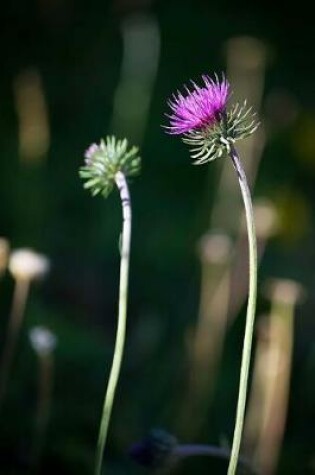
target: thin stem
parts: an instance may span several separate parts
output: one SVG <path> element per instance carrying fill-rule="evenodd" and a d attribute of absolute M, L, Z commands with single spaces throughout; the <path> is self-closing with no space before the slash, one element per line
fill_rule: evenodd
<path fill-rule="evenodd" d="M 219 458 L 227 461 L 230 457 L 230 451 L 224 448 L 210 445 L 188 444 L 182 444 L 177 446 L 174 450 L 174 454 L 176 458 L 182 459 L 187 457 L 196 456 L 207 456 L 215 458 Z M 245 469 L 247 469 L 253 473 L 254 473 L 253 469 L 248 461 L 248 460 L 241 458 L 238 461 L 239 466 L 241 466 Z"/>
<path fill-rule="evenodd" d="M 239 454 L 244 421 L 248 381 L 251 353 L 254 323 L 256 307 L 257 281 L 257 248 L 253 209 L 252 204 L 250 191 L 247 182 L 246 176 L 237 152 L 233 146 L 230 155 L 235 169 L 237 173 L 241 190 L 245 211 L 248 237 L 249 257 L 249 290 L 246 319 L 245 333 L 243 345 L 241 366 L 238 398 L 235 425 L 231 455 L 228 471 L 228 475 L 234 475 L 236 471 Z"/>
<path fill-rule="evenodd" d="M 130 197 L 127 183 L 123 173 L 119 172 L 116 175 L 116 184 L 120 193 L 122 208 L 123 223 L 122 227 L 121 244 L 120 282 L 119 287 L 119 300 L 118 323 L 113 361 L 104 402 L 103 410 L 99 432 L 96 456 L 95 475 L 100 475 L 101 473 L 103 454 L 107 436 L 109 422 L 112 410 L 113 402 L 120 371 L 123 354 L 126 329 L 128 286 L 129 262 L 130 258 L 131 224 L 132 218 Z"/>
<path fill-rule="evenodd" d="M 5 396 L 10 372 L 21 325 L 23 320 L 24 312 L 28 294 L 30 281 L 27 279 L 23 279 L 17 278 L 16 280 L 12 304 L 11 312 L 8 323 L 6 339 L 0 366 L 0 405 L 1 405 Z"/>

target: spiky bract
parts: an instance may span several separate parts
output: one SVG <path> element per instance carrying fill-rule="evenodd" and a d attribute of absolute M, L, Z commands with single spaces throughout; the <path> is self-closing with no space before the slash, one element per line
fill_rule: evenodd
<path fill-rule="evenodd" d="M 207 76 L 203 76 L 204 86 L 200 87 L 193 83 L 193 90 L 186 89 L 187 94 L 185 96 L 180 93 L 168 102 L 172 112 L 170 116 L 170 126 L 166 127 L 168 133 L 172 134 L 181 135 L 184 142 L 191 146 L 191 157 L 195 160 L 194 164 L 202 164 L 228 154 L 232 145 L 238 140 L 249 136 L 256 130 L 259 124 L 256 120 L 251 108 L 247 108 L 246 101 L 241 105 L 237 104 L 227 111 L 227 103 L 230 89 L 230 85 L 224 77 L 221 82 L 216 75 L 214 81 Z"/>
<path fill-rule="evenodd" d="M 85 165 L 81 167 L 79 173 L 81 178 L 85 180 L 84 188 L 90 190 L 93 196 L 100 193 L 106 198 L 113 189 L 117 172 L 122 172 L 127 177 L 136 175 L 140 169 L 140 160 L 137 147 L 131 147 L 128 151 L 128 142 L 126 139 L 118 140 L 113 136 L 101 140 L 99 145 L 93 144 L 88 148 L 85 154 Z"/>
<path fill-rule="evenodd" d="M 251 108 L 247 108 L 246 100 L 241 107 L 238 103 L 230 110 L 222 114 L 211 126 L 193 130 L 184 135 L 183 141 L 191 146 L 191 157 L 195 160 L 193 164 L 203 164 L 226 155 L 230 152 L 231 147 L 236 141 L 247 137 L 253 133 L 258 127 L 259 123 L 255 118 L 255 114 L 253 114 Z"/>

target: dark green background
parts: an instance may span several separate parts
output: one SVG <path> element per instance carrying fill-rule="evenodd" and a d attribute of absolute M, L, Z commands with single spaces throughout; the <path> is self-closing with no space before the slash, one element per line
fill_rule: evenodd
<path fill-rule="evenodd" d="M 206 229 L 220 163 L 198 168 L 191 166 L 187 149 L 178 139 L 166 135 L 160 125 L 165 122 L 166 100 L 181 84 L 206 73 L 225 69 L 224 43 L 235 35 L 251 35 L 265 42 L 269 52 L 265 96 L 275 90 L 288 90 L 299 106 L 295 121 L 270 133 L 257 182 L 256 193 L 273 198 L 290 197 L 286 211 L 287 229 L 267 247 L 259 281 L 269 276 L 295 278 L 307 288 L 307 299 L 297 310 L 293 370 L 288 422 L 279 470 L 280 474 L 305 474 L 314 472 L 314 370 L 315 364 L 314 325 L 315 256 L 314 247 L 315 177 L 314 48 L 312 16 L 303 3 L 268 6 L 265 2 L 157 1 L 150 5 L 136 0 L 127 2 L 56 0 L 20 1 L 2 3 L 0 38 L 1 63 L 0 90 L 0 233 L 10 240 L 12 247 L 33 247 L 51 257 L 52 270 L 46 282 L 33 286 L 5 408 L 0 414 L 0 474 L 27 474 L 36 396 L 36 359 L 28 344 L 27 331 L 34 324 L 46 324 L 56 332 L 59 342 L 56 354 L 56 376 L 53 406 L 41 474 L 91 474 L 102 401 L 111 360 L 116 322 L 119 259 L 120 205 L 116 192 L 107 201 L 89 196 L 82 188 L 77 172 L 86 146 L 108 133 L 122 56 L 121 19 L 136 12 L 155 15 L 160 29 L 161 47 L 157 76 L 141 151 L 143 161 L 142 173 L 131 185 L 134 216 L 127 346 L 106 452 L 107 474 L 143 473 L 126 455 L 129 446 L 156 425 L 173 431 L 186 377 L 185 331 L 197 318 L 200 272 L 195 250 L 197 240 Z M 48 106 L 51 131 L 51 143 L 48 156 L 38 164 L 21 164 L 18 153 L 18 127 L 13 94 L 13 82 L 21 71 L 34 67 L 40 72 Z M 217 391 L 211 413 L 196 441 L 218 444 L 222 436 L 232 438 L 244 313 L 228 334 Z M 13 283 L 7 274 L 1 283 L 0 296 L 2 341 L 10 305 Z M 224 467 L 205 460 L 201 465 L 190 463 L 190 473 L 224 473 Z M 260 296 L 259 309 L 267 305 Z"/>

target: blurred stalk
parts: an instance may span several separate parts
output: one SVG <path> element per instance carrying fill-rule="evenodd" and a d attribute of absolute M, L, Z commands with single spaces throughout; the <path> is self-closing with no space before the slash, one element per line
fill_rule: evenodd
<path fill-rule="evenodd" d="M 181 411 L 179 432 L 184 432 L 187 438 L 192 438 L 198 431 L 204 420 L 212 393 L 217 367 L 221 354 L 227 321 L 227 307 L 229 299 L 229 269 L 231 250 L 231 242 L 228 236 L 221 233 L 208 233 L 201 238 L 198 248 L 201 265 L 201 291 L 199 311 L 199 316 L 190 349 L 190 363 L 189 384 Z M 215 288 L 215 293 L 208 293 L 208 287 Z"/>
<path fill-rule="evenodd" d="M 20 249 L 12 252 L 9 261 L 9 270 L 15 280 L 15 285 L 10 316 L 9 317 L 5 342 L 0 365 L 0 408 L 6 393 L 8 380 L 19 334 L 23 319 L 31 281 L 42 277 L 48 272 L 50 264 L 48 259 L 44 256 L 30 249 Z"/>
<path fill-rule="evenodd" d="M 273 280 L 269 287 L 269 291 L 271 295 L 271 311 L 269 319 L 269 326 L 267 336 L 267 346 L 266 351 L 257 354 L 264 359 L 259 363 L 261 381 L 259 385 L 263 390 L 263 395 L 260 401 L 260 406 L 255 408 L 261 412 L 261 420 L 257 436 L 257 443 L 253 457 L 253 463 L 257 468 L 259 472 L 265 475 L 271 475 L 275 473 L 284 434 L 289 396 L 294 332 L 294 317 L 295 307 L 302 294 L 301 286 L 297 282 L 286 280 Z M 252 422 L 248 418 L 247 426 L 251 428 Z M 254 410 L 253 407 L 248 417 L 252 416 Z M 251 404 L 255 404 L 255 399 Z"/>
<path fill-rule="evenodd" d="M 48 151 L 50 143 L 50 135 L 48 114 L 46 101 L 40 74 L 36 69 L 30 69 L 24 71 L 19 74 L 14 83 L 14 91 L 16 111 L 18 116 L 19 134 L 19 149 L 21 160 L 25 162 L 37 162 L 45 157 Z"/>
<path fill-rule="evenodd" d="M 0 240 L 0 278 L 3 276 L 7 268 L 9 255 L 10 249 L 10 245 L 8 240 L 4 238 L 1 237 Z"/>
<path fill-rule="evenodd" d="M 218 233 L 208 233 L 202 238 L 199 246 L 201 263 L 201 288 L 199 316 L 190 351 L 191 356 L 190 365 L 190 383 L 186 398 L 183 405 L 182 419 L 186 420 L 184 415 L 188 407 L 194 413 L 194 417 L 186 427 L 187 434 L 192 437 L 199 429 L 211 400 L 214 389 L 217 372 L 221 358 L 227 329 L 240 310 L 246 298 L 248 289 L 247 261 L 248 255 L 245 215 L 241 228 L 242 233 L 236 246 L 235 257 L 233 252 L 233 266 L 231 270 L 231 250 L 232 244 L 228 236 Z M 265 199 L 259 199 L 253 204 L 257 241 L 258 263 L 262 260 L 268 240 L 278 231 L 278 221 L 276 211 L 272 203 Z M 211 294 L 208 288 L 213 289 Z"/>
<path fill-rule="evenodd" d="M 153 15 L 145 14 L 137 14 L 133 13 L 125 17 L 121 23 L 121 30 L 123 42 L 123 52 L 120 78 L 115 92 L 113 110 L 112 122 L 110 128 L 116 135 L 127 136 L 131 140 L 140 144 L 143 139 L 146 125 L 158 66 L 160 51 L 160 35 L 158 23 Z"/>
<path fill-rule="evenodd" d="M 12 306 L 9 319 L 6 336 L 0 367 L 0 408 L 6 394 L 9 375 L 10 371 L 21 326 L 23 320 L 24 312 L 29 291 L 30 281 L 29 279 L 16 278 Z"/>
<path fill-rule="evenodd" d="M 33 467 L 36 472 L 39 468 L 42 457 L 45 441 L 51 406 L 53 381 L 54 369 L 54 356 L 52 352 L 45 354 L 39 354 L 38 362 L 39 364 L 38 391 L 38 400 L 36 413 L 33 461 Z"/>
<path fill-rule="evenodd" d="M 35 430 L 33 446 L 32 468 L 34 472 L 37 472 L 40 466 L 46 436 L 49 417 L 51 406 L 54 369 L 54 352 L 57 342 L 56 336 L 46 327 L 38 326 L 32 328 L 29 333 L 30 344 L 38 357 L 39 370 L 38 377 L 38 394 L 35 421 Z"/>
<path fill-rule="evenodd" d="M 211 374 L 211 380 L 215 370 L 216 360 L 220 356 L 221 345 L 225 332 L 227 309 L 227 303 L 229 299 L 229 279 L 224 277 L 230 262 L 231 248 L 231 242 L 229 238 L 223 234 L 204 235 L 200 246 L 202 283 L 204 284 L 201 290 L 199 316 L 196 331 L 194 336 L 193 359 L 194 370 L 192 372 L 195 377 L 195 384 L 198 379 L 205 390 L 204 384 L 208 382 Z M 209 284 L 217 288 L 215 293 L 211 295 L 208 292 Z"/>

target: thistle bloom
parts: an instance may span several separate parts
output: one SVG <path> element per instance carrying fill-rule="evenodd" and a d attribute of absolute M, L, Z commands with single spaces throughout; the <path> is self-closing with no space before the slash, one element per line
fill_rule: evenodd
<path fill-rule="evenodd" d="M 192 83 L 194 88 L 191 93 L 187 87 L 186 90 L 188 95 L 185 97 L 179 92 L 177 97 L 173 94 L 173 101 L 167 102 L 174 113 L 170 116 L 170 127 L 168 127 L 170 134 L 179 135 L 187 133 L 193 130 L 211 126 L 219 117 L 225 109 L 229 93 L 229 84 L 224 78 L 221 83 L 219 81 L 215 82 L 207 75 L 203 75 L 204 87 L 197 86 L 194 82 Z"/>
<path fill-rule="evenodd" d="M 221 82 L 216 75 L 215 80 L 206 75 L 202 75 L 204 85 L 200 87 L 192 81 L 193 88 L 191 92 L 186 86 L 186 95 L 178 92 L 177 97 L 174 93 L 168 104 L 172 111 L 171 115 L 167 115 L 170 120 L 170 125 L 166 127 L 168 133 L 174 135 L 182 135 L 184 142 L 192 146 L 191 153 L 192 158 L 196 160 L 195 164 L 202 164 L 229 153 L 235 141 L 248 136 L 256 130 L 258 123 L 253 119 L 250 108 L 246 107 L 246 100 L 242 106 L 237 104 L 227 111 L 227 104 L 230 93 L 230 86 L 227 80 L 223 77 Z"/>
<path fill-rule="evenodd" d="M 184 142 L 191 146 L 191 155 L 196 164 L 203 164 L 223 156 L 229 156 L 237 175 L 244 204 L 248 237 L 249 253 L 249 284 L 246 322 L 242 355 L 239 389 L 236 417 L 228 475 L 235 475 L 238 463 L 244 420 L 253 333 L 256 305 L 257 283 L 257 248 L 254 218 L 251 196 L 246 177 L 240 158 L 234 145 L 237 140 L 247 137 L 255 131 L 259 124 L 252 116 L 251 109 L 246 107 L 246 100 L 242 106 L 237 104 L 228 110 L 227 103 L 229 92 L 229 85 L 225 78 L 220 82 L 217 75 L 213 81 L 207 76 L 203 76 L 204 86 L 200 87 L 193 83 L 193 92 L 186 88 L 187 95 L 177 94 L 169 104 L 173 113 L 170 117 L 170 126 L 167 128 L 170 134 L 182 135 Z"/>

